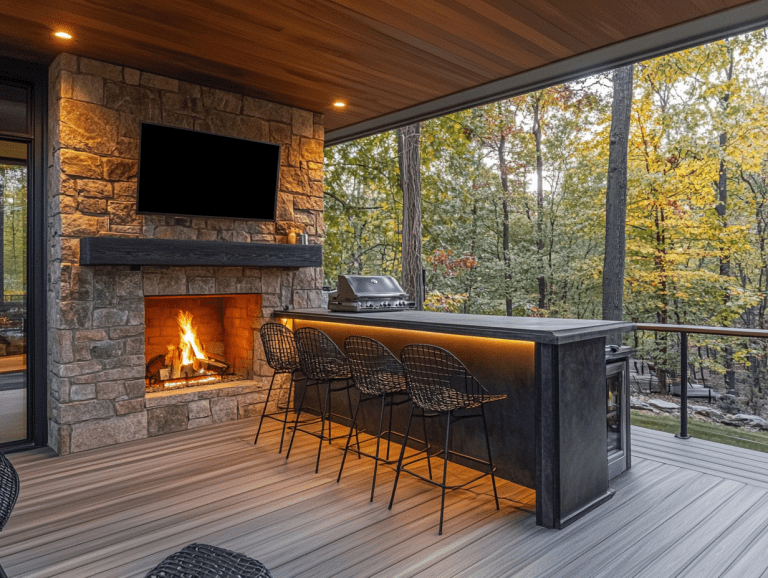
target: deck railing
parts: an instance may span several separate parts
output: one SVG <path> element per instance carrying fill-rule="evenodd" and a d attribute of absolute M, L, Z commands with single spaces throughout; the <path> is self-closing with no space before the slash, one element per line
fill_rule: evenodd
<path fill-rule="evenodd" d="M 755 338 L 760 339 L 768 339 L 768 330 L 731 328 L 687 325 L 679 325 L 644 323 L 636 324 L 637 330 L 660 332 L 674 332 L 680 335 L 680 354 L 681 360 L 680 383 L 681 414 L 680 419 L 680 433 L 675 436 L 684 439 L 688 439 L 688 345 L 688 333 L 705 334 Z"/>

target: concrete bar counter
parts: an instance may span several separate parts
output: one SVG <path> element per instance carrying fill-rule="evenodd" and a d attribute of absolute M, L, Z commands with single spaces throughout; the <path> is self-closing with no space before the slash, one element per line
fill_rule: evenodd
<path fill-rule="evenodd" d="M 408 343 L 430 343 L 452 351 L 491 393 L 505 393 L 508 399 L 486 406 L 494 462 L 499 477 L 536 490 L 536 520 L 538 525 L 548 528 L 561 528 L 610 498 L 606 445 L 606 375 L 605 352 L 606 336 L 634 330 L 631 323 L 607 321 L 510 317 L 407 311 L 352 313 L 331 312 L 325 309 L 275 311 L 275 317 L 294 329 L 310 325 L 324 331 L 343 349 L 344 338 L 353 334 L 371 337 L 383 343 L 396 355 Z M 452 443 L 456 451 L 485 458 L 483 435 L 469 426 L 457 431 Z M 405 413 L 395 421 L 397 431 L 404 430 Z M 430 436 L 430 444 L 442 439 L 438 428 Z M 342 403 L 337 403 L 333 410 L 341 409 Z"/>

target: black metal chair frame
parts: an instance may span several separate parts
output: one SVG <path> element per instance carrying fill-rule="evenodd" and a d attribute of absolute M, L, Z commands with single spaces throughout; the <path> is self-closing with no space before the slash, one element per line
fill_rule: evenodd
<path fill-rule="evenodd" d="M 416 344 L 406 346 L 400 354 L 406 374 L 408 391 L 413 402 L 405 437 L 406 441 L 403 446 L 397 466 L 395 480 L 389 506 L 390 511 L 393 505 L 400 473 L 404 471 L 442 489 L 439 529 L 439 535 L 442 535 L 446 490 L 460 489 L 490 475 L 493 487 L 496 510 L 500 508 L 494 474 L 496 469 L 493 465 L 484 406 L 488 402 L 503 400 L 507 395 L 490 395 L 453 354 L 446 350 L 432 345 Z M 413 418 L 417 412 L 425 418 L 446 417 L 445 445 L 443 451 L 443 471 L 442 482 L 435 481 L 427 478 L 408 467 L 424 459 L 420 457 L 404 462 L 404 453 Z M 452 425 L 460 421 L 473 418 L 482 418 L 488 461 L 451 450 Z M 488 471 L 460 484 L 447 485 L 447 474 L 449 455 L 487 467 Z M 457 382 L 463 385 L 464 392 L 454 388 Z"/>
<path fill-rule="evenodd" d="M 270 384 L 261 418 L 254 441 L 256 446 L 265 417 L 283 423 L 279 449 L 279 453 L 282 452 L 287 423 L 294 421 L 289 419 L 289 412 L 295 410 L 295 388 L 296 374 L 299 370 L 299 359 L 294 336 L 292 331 L 280 323 L 268 322 L 261 327 L 260 332 L 266 359 L 268 364 L 274 371 Z M 290 373 L 290 381 L 288 391 L 288 398 L 284 406 L 277 405 L 277 412 L 266 413 L 276 377 Z M 292 394 L 294 398 L 294 406 L 290 405 Z"/>
<path fill-rule="evenodd" d="M 4 454 L 0 451 L 0 531 L 4 528 L 16 503 L 18 497 L 20 486 L 19 477 L 17 472 L 14 467 Z M 0 578 L 7 578 L 6 574 L 0 565 Z"/>
<path fill-rule="evenodd" d="M 261 562 L 245 555 L 218 547 L 204 544 L 190 544 L 179 551 L 167 557 L 157 566 L 147 574 L 146 578 L 271 578 L 269 571 Z"/>
<path fill-rule="evenodd" d="M 324 332 L 312 327 L 299 328 L 294 334 L 299 355 L 300 370 L 305 379 L 305 389 L 298 406 L 290 442 L 286 456 L 286 461 L 290 456 L 293 443 L 297 431 L 314 436 L 319 439 L 315 473 L 318 473 L 323 440 L 330 442 L 345 436 L 342 435 L 333 437 L 331 433 L 331 421 L 333 417 L 349 421 L 350 417 L 333 413 L 331 404 L 332 394 L 346 391 L 349 407 L 349 416 L 353 414 L 350 390 L 354 387 L 346 356 Z M 310 387 L 316 387 L 321 426 L 320 433 L 300 427 L 307 424 L 300 421 L 307 392 Z M 321 398 L 320 387 L 326 385 L 324 404 Z M 328 434 L 324 433 L 326 421 L 328 422 Z M 358 443 L 360 438 L 355 431 Z M 342 384 L 334 387 L 334 383 Z"/>
<path fill-rule="evenodd" d="M 344 345 L 354 385 L 360 392 L 355 406 L 352 424 L 347 440 L 338 475 L 337 482 L 341 479 L 348 451 L 352 446 L 359 456 L 375 459 L 370 499 L 371 503 L 374 498 L 378 467 L 379 463 L 392 464 L 399 460 L 390 458 L 392 435 L 399 437 L 405 443 L 405 435 L 392 431 L 392 420 L 393 408 L 411 402 L 407 392 L 405 372 L 399 360 L 381 343 L 371 338 L 359 336 L 350 336 L 345 339 Z M 362 403 L 380 399 L 381 404 L 375 454 L 363 452 L 359 438 L 355 443 L 351 443 L 353 429 L 358 432 L 357 420 Z M 429 447 L 425 420 L 423 420 L 425 448 L 417 453 L 428 453 Z M 381 440 L 385 435 L 387 439 L 386 456 L 381 458 L 380 452 Z M 389 407 L 389 421 L 387 430 L 383 431 L 385 409 Z M 429 470 L 431 479 L 431 464 L 428 460 Z"/>

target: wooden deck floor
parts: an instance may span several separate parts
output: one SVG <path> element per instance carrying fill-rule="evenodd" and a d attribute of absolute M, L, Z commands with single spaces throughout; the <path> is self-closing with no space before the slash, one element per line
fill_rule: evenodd
<path fill-rule="evenodd" d="M 42 450 L 10 456 L 20 473 L 22 490 L 16 509 L 0 537 L 0 559 L 10 578 L 33 577 L 86 578 L 140 578 L 166 555 L 193 541 L 223 546 L 256 557 L 270 568 L 274 578 L 303 577 L 559 577 L 576 578 L 596 576 L 628 577 L 768 577 L 768 455 L 695 440 L 680 441 L 668 434 L 633 428 L 633 469 L 613 481 L 616 494 L 609 502 L 562 531 L 547 531 L 535 525 L 533 492 L 506 482 L 500 484 L 501 511 L 495 511 L 489 482 L 448 495 L 444 536 L 437 536 L 439 490 L 404 475 L 393 511 L 386 508 L 394 475 L 390 468 L 382 468 L 376 500 L 368 503 L 372 461 L 350 459 L 340 484 L 335 481 L 341 454 L 338 447 L 324 448 L 320 473 L 314 474 L 315 439 L 299 435 L 290 462 L 277 453 L 277 424 L 268 425 L 257 448 L 251 443 L 256 420 L 245 420 L 58 458 Z"/>

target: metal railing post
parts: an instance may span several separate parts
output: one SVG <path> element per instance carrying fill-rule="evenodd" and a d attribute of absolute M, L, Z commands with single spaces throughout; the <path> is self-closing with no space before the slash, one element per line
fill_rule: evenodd
<path fill-rule="evenodd" d="M 685 332 L 680 332 L 681 365 L 680 378 L 681 381 L 680 386 L 681 410 L 680 421 L 680 433 L 675 436 L 681 439 L 689 439 L 688 430 L 688 416 L 687 412 L 688 406 L 688 344 L 688 334 Z"/>

